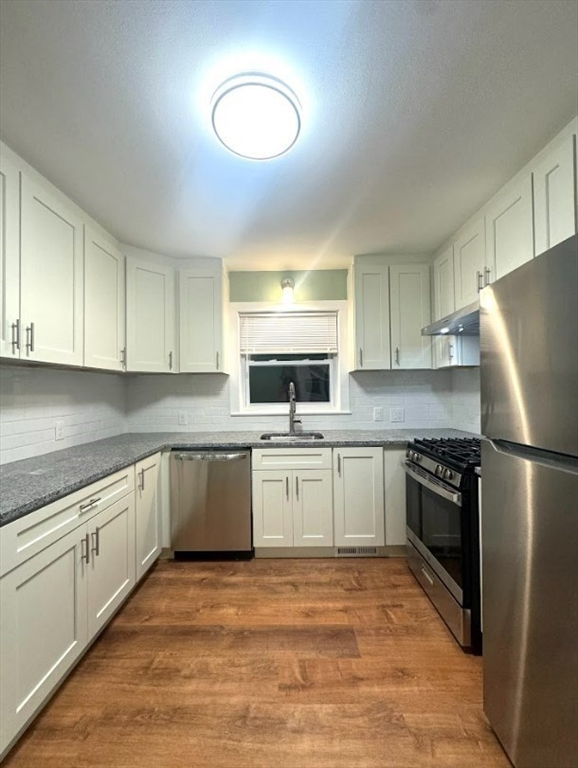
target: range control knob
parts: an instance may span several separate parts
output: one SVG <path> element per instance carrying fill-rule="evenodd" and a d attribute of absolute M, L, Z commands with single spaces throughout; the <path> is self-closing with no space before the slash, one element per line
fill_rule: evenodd
<path fill-rule="evenodd" d="M 406 452 L 406 457 L 410 459 L 414 458 L 413 457 L 413 451 L 409 449 L 407 449 Z"/>
<path fill-rule="evenodd" d="M 453 473 L 450 469 L 446 468 L 443 475 L 445 479 L 450 479 L 453 477 Z"/>
<path fill-rule="evenodd" d="M 438 476 L 443 476 L 443 469 L 442 465 L 438 464 L 435 469 L 435 475 Z"/>
<path fill-rule="evenodd" d="M 418 463 L 421 461 L 422 457 L 420 453 L 415 452 L 414 454 L 414 458 L 417 463 Z"/>

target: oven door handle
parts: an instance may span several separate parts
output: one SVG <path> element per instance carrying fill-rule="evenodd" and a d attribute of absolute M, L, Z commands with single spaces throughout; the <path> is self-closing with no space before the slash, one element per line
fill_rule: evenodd
<path fill-rule="evenodd" d="M 436 494 L 450 501 L 460 507 L 462 506 L 462 494 L 453 490 L 438 482 L 433 482 L 413 469 L 409 461 L 402 460 L 402 466 L 407 474 L 415 480 Z"/>

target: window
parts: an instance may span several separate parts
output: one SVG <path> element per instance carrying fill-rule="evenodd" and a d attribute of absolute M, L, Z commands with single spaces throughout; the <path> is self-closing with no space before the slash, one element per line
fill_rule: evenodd
<path fill-rule="evenodd" d="M 289 384 L 293 381 L 301 413 L 337 412 L 341 406 L 342 384 L 343 378 L 339 362 L 339 340 L 342 330 L 339 311 L 280 311 L 237 312 L 240 362 L 238 389 L 234 386 L 232 391 L 237 393 L 241 413 L 285 414 L 287 410 Z"/>

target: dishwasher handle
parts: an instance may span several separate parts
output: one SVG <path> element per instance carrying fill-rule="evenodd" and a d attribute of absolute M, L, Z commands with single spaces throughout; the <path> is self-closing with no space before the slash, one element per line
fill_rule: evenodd
<path fill-rule="evenodd" d="M 185 461 L 212 461 L 225 462 L 230 461 L 243 460 L 247 458 L 248 453 L 204 453 L 185 452 L 181 453 L 174 453 L 173 456 L 176 460 Z"/>

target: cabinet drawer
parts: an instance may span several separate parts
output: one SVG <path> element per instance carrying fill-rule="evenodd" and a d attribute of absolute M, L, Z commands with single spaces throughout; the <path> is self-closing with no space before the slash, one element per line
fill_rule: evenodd
<path fill-rule="evenodd" d="M 123 469 L 71 494 L 2 527 L 0 537 L 0 577 L 42 550 L 122 497 L 134 490 L 134 464 Z"/>
<path fill-rule="evenodd" d="M 268 449 L 254 449 L 252 453 L 252 470 L 273 470 L 303 468 L 316 468 L 331 469 L 332 463 L 331 448 L 272 448 Z"/>

